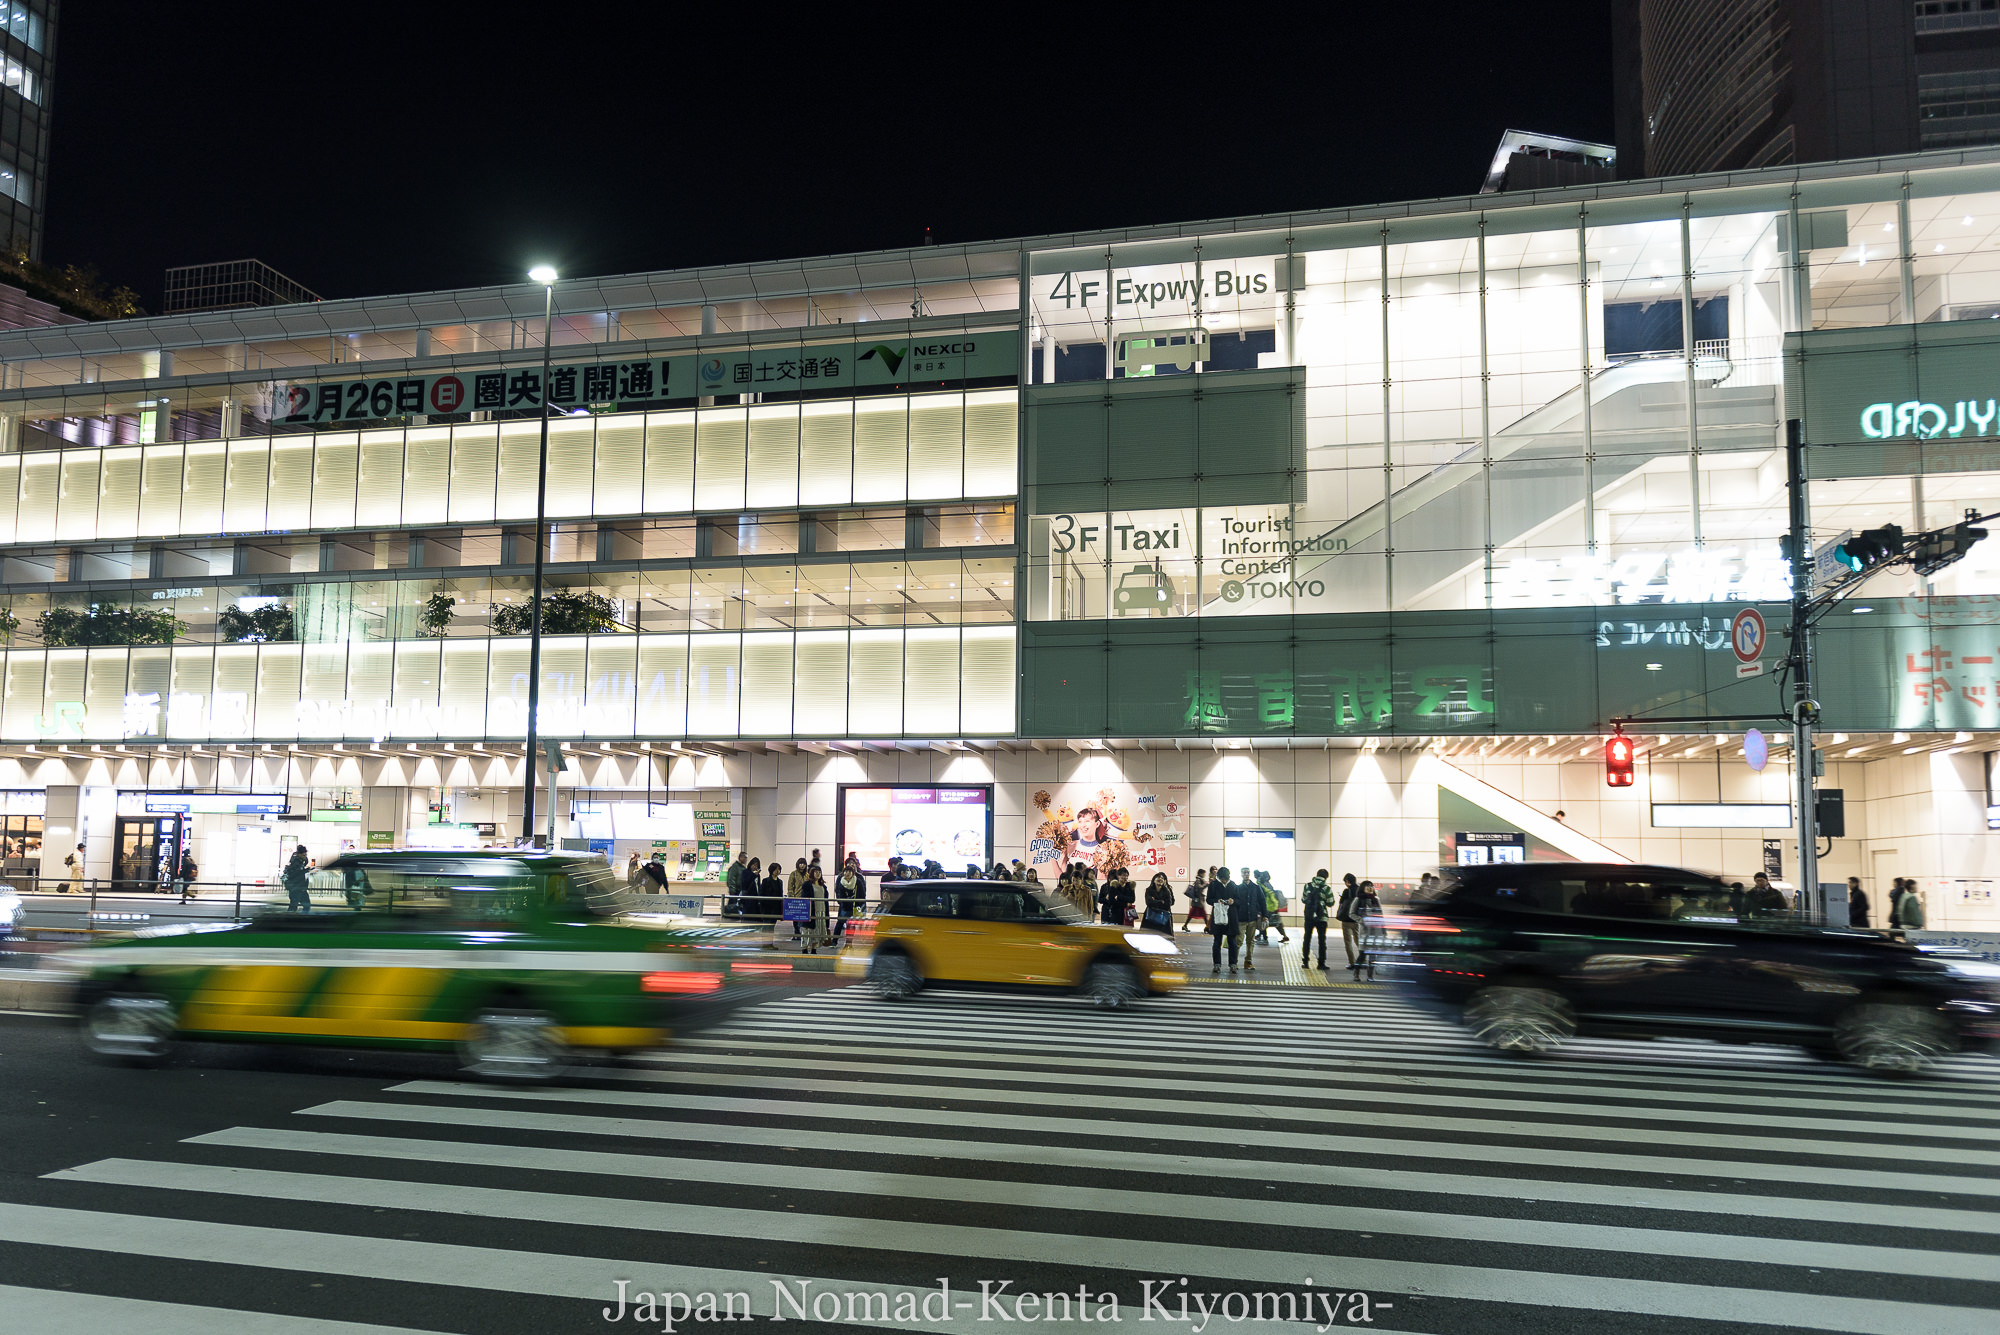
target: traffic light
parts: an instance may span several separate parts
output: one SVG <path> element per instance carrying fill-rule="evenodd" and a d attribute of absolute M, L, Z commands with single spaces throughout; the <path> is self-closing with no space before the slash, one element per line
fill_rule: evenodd
<path fill-rule="evenodd" d="M 1904 535 L 1899 525 L 1887 525 L 1879 528 L 1868 530 L 1843 542 L 1836 550 L 1835 558 L 1856 572 L 1874 568 L 1901 553 Z"/>
<path fill-rule="evenodd" d="M 1914 569 L 1921 575 L 1927 576 L 1963 558 L 1973 544 L 1987 536 L 1987 530 L 1973 526 L 1969 519 L 1977 513 L 1968 511 L 1968 520 L 1949 529 L 1926 535 L 1914 552 Z"/>
<path fill-rule="evenodd" d="M 1633 786 L 1634 780 L 1634 766 L 1635 750 L 1633 740 L 1620 734 L 1607 741 L 1605 748 L 1606 782 L 1608 787 L 1617 788 Z"/>

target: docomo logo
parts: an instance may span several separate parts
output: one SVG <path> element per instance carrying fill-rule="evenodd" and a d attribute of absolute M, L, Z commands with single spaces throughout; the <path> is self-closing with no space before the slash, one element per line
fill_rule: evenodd
<path fill-rule="evenodd" d="M 1860 429 L 1867 438 L 1883 439 L 1907 436 L 1928 439 L 1941 435 L 1961 436 L 1970 425 L 1977 436 L 1985 436 L 2000 413 L 2000 405 L 1994 399 L 1957 401 L 1951 413 L 1938 403 L 1919 401 L 1871 404 L 1860 415 Z"/>

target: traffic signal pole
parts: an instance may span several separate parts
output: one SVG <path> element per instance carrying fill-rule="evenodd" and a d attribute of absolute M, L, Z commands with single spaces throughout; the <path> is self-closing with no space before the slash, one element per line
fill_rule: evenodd
<path fill-rule="evenodd" d="M 1793 571 L 1791 606 L 1791 664 L 1793 672 L 1792 747 L 1798 826 L 1798 908 L 1802 917 L 1818 895 L 1813 736 L 1818 710 L 1812 687 L 1811 601 L 1812 595 L 1813 551 L 1808 523 L 1805 448 L 1801 420 L 1794 418 L 1786 422 L 1786 451 L 1790 541 Z"/>

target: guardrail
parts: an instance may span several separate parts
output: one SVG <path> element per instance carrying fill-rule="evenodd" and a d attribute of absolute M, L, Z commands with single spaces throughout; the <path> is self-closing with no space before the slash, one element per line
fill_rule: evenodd
<path fill-rule="evenodd" d="M 128 932 L 154 923 L 243 918 L 264 908 L 289 902 L 286 890 L 274 881 L 192 882 L 192 893 L 183 901 L 179 881 L 170 886 L 88 877 L 78 886 L 67 878 L 8 876 L 0 884 L 23 897 L 14 927 L 23 936 L 94 934 Z M 344 898 L 336 889 L 311 892 L 313 904 L 344 905 Z"/>

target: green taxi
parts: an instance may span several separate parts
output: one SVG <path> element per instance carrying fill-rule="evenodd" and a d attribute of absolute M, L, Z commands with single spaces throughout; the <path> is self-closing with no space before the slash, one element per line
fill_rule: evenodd
<path fill-rule="evenodd" d="M 751 929 L 728 926 L 643 926 L 625 917 L 627 890 L 600 856 L 516 850 L 356 852 L 332 859 L 315 874 L 321 885 L 337 874 L 341 908 L 294 911 L 279 906 L 246 922 L 159 929 L 69 953 L 63 961 L 81 972 L 74 996 L 87 1048 L 100 1056 L 140 1063 L 159 1062 L 179 1038 L 457 1051 L 472 1074 L 503 1079 L 544 1079 L 560 1073 L 577 1051 L 632 1052 L 660 1045 L 673 1029 L 754 998 L 769 973 L 752 955 Z"/>

